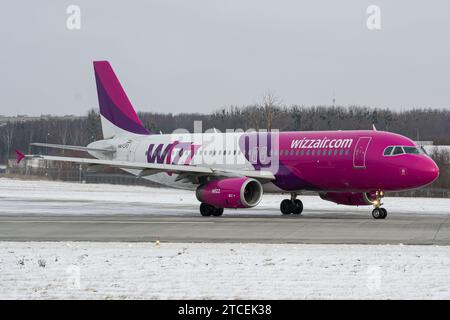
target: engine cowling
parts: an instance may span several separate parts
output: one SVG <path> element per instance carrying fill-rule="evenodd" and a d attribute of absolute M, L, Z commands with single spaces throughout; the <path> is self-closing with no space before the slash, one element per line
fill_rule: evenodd
<path fill-rule="evenodd" d="M 255 179 L 249 178 L 226 178 L 209 181 L 199 186 L 196 191 L 196 196 L 199 201 L 221 208 L 247 208 L 256 206 L 262 198 L 263 190 L 261 183 Z"/>
<path fill-rule="evenodd" d="M 320 197 L 325 200 L 333 202 L 338 204 L 358 206 L 361 205 L 372 205 L 376 199 L 376 192 L 359 193 L 347 192 L 342 193 L 338 192 L 327 192 L 325 193 L 319 193 Z"/>

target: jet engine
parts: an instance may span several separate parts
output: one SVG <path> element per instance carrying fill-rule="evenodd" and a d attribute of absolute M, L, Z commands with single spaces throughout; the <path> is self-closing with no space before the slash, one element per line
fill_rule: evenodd
<path fill-rule="evenodd" d="M 357 193 L 349 192 L 342 192 L 344 193 L 336 192 L 326 192 L 322 193 L 319 193 L 320 197 L 325 200 L 337 203 L 338 204 L 358 206 L 361 205 L 372 205 L 377 201 L 376 192 Z"/>
<path fill-rule="evenodd" d="M 263 190 L 261 183 L 255 179 L 243 177 L 226 178 L 209 181 L 199 186 L 196 191 L 196 196 L 199 201 L 205 203 L 221 208 L 247 208 L 256 206 L 262 198 Z"/>

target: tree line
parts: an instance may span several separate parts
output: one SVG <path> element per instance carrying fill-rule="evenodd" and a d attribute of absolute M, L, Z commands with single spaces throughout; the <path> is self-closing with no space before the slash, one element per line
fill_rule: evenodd
<path fill-rule="evenodd" d="M 371 130 L 373 125 L 379 130 L 384 130 L 402 134 L 414 140 L 432 140 L 437 145 L 450 145 L 450 110 L 440 109 L 416 109 L 401 111 L 354 106 L 347 107 L 337 106 L 314 106 L 308 107 L 295 105 L 287 107 L 269 104 L 238 107 L 234 106 L 223 108 L 209 114 L 191 113 L 174 114 L 170 113 L 156 113 L 140 112 L 139 116 L 145 126 L 151 131 L 157 133 L 170 133 L 179 128 L 183 128 L 192 132 L 194 128 L 194 121 L 202 120 L 203 130 L 215 128 L 224 132 L 228 129 L 277 129 L 282 131 L 341 130 L 359 130 L 364 129 Z M 74 119 L 57 117 L 19 122 L 7 122 L 0 126 L 0 162 L 4 163 L 8 157 L 14 157 L 14 149 L 25 149 L 30 142 L 42 142 L 62 144 L 85 145 L 93 141 L 102 139 L 100 117 L 97 111 L 91 109 L 86 116 Z"/>
<path fill-rule="evenodd" d="M 273 94 L 267 94 L 261 103 L 240 107 L 236 106 L 224 107 L 209 114 L 193 113 L 183 113 L 177 114 L 140 112 L 139 116 L 145 126 L 154 133 L 170 133 L 179 128 L 183 128 L 192 132 L 194 128 L 194 121 L 202 121 L 203 130 L 214 128 L 224 132 L 228 129 L 277 129 L 281 131 L 344 130 L 372 129 L 372 124 L 379 130 L 384 130 L 401 134 L 416 140 L 431 140 L 438 145 L 450 145 L 450 110 L 440 109 L 414 109 L 402 111 L 396 111 L 360 106 L 304 106 L 298 105 L 282 106 Z M 100 117 L 97 111 L 91 109 L 85 117 L 71 119 L 59 117 L 20 122 L 7 122 L 0 126 L 0 163 L 5 163 L 8 158 L 13 158 L 15 149 L 29 151 L 28 146 L 29 142 L 41 142 L 61 144 L 80 145 L 84 146 L 93 141 L 102 139 Z M 441 154 L 434 155 L 438 161 L 446 161 L 449 155 Z M 447 177 L 447 188 L 450 181 Z M 49 153 L 56 151 L 49 149 Z"/>

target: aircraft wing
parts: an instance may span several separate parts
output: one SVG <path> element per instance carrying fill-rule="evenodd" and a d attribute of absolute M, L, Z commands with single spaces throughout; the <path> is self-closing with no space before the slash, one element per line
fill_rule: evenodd
<path fill-rule="evenodd" d="M 169 164 L 147 163 L 134 162 L 115 160 L 108 160 L 84 158 L 40 155 L 24 155 L 17 151 L 18 161 L 24 158 L 29 159 L 37 159 L 35 158 L 51 161 L 59 161 L 98 166 L 112 167 L 126 169 L 132 169 L 141 170 L 139 176 L 144 176 L 162 172 L 173 173 L 187 176 L 192 175 L 197 176 L 204 175 L 219 176 L 223 175 L 234 176 L 244 176 L 261 180 L 266 181 L 275 179 L 275 177 L 271 172 L 267 171 L 234 170 L 230 170 L 221 168 L 206 167 Z"/>
<path fill-rule="evenodd" d="M 108 153 L 113 153 L 115 149 L 105 149 L 86 147 L 80 146 L 64 145 L 58 144 L 38 143 L 30 143 L 31 146 L 36 146 L 52 148 L 63 149 L 69 150 L 84 151 L 92 151 Z"/>

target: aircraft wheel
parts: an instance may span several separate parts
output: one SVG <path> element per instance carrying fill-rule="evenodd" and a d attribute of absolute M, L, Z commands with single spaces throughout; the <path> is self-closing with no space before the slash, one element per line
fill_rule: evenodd
<path fill-rule="evenodd" d="M 372 215 L 374 219 L 383 219 L 383 214 L 384 216 L 383 210 L 380 208 L 375 208 L 374 210 L 373 208 Z"/>
<path fill-rule="evenodd" d="M 200 208 L 200 212 L 202 216 L 211 216 L 215 211 L 215 207 L 206 203 L 201 203 Z"/>
<path fill-rule="evenodd" d="M 212 213 L 213 216 L 222 216 L 223 212 L 224 212 L 224 208 L 215 208 L 213 212 Z"/>
<path fill-rule="evenodd" d="M 280 207 L 280 211 L 281 211 L 283 215 L 287 215 L 293 213 L 294 209 L 294 206 L 290 199 L 285 199 L 281 202 Z"/>
<path fill-rule="evenodd" d="M 303 209 L 303 204 L 301 200 L 297 199 L 294 200 L 295 207 L 292 213 L 294 214 L 298 214 L 298 215 L 302 213 Z"/>
<path fill-rule="evenodd" d="M 387 216 L 387 210 L 384 208 L 380 208 L 380 209 L 382 212 L 382 217 L 381 215 L 380 219 L 385 219 Z"/>

